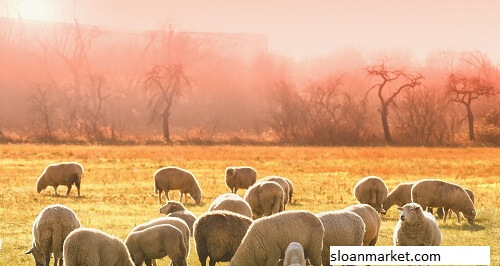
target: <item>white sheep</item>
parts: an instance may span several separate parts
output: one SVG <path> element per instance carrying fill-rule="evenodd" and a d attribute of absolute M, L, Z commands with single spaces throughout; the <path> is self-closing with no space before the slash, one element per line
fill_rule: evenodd
<path fill-rule="evenodd" d="M 180 197 L 179 201 L 181 201 L 183 194 L 186 203 L 187 202 L 187 198 L 186 194 L 188 194 L 192 197 L 196 204 L 200 204 L 201 202 L 202 192 L 199 184 L 194 175 L 190 172 L 184 169 L 176 167 L 164 167 L 157 170 L 154 175 L 154 185 L 155 193 L 158 193 L 158 199 L 161 204 L 161 195 L 164 190 L 166 195 L 167 200 L 170 200 L 169 194 L 168 194 L 170 190 L 180 190 Z"/>
<path fill-rule="evenodd" d="M 142 231 L 151 227 L 158 225 L 167 224 L 171 225 L 175 227 L 181 231 L 184 237 L 184 242 L 186 246 L 185 248 L 186 250 L 186 256 L 189 256 L 189 248 L 190 250 L 189 241 L 189 236 L 191 235 L 190 230 L 186 222 L 183 220 L 177 217 L 170 217 L 166 216 L 168 217 L 162 217 L 150 220 L 149 222 L 138 225 L 137 226 L 133 228 L 132 232 L 135 232 Z M 148 264 L 152 262 L 148 260 L 146 260 L 146 264 Z"/>
<path fill-rule="evenodd" d="M 436 212 L 439 218 L 439 219 L 443 219 L 445 212 L 448 216 L 448 218 L 451 218 L 453 212 L 447 208 L 438 208 Z M 464 189 L 471 199 L 474 204 L 475 202 L 475 196 L 471 189 L 465 188 Z"/>
<path fill-rule="evenodd" d="M 306 262 L 303 247 L 299 244 L 301 243 L 293 242 L 288 245 L 288 246 L 285 252 L 284 260 L 283 262 L 283 266 L 306 266 Z"/>
<path fill-rule="evenodd" d="M 362 218 L 365 225 L 365 234 L 363 240 L 363 246 L 375 246 L 377 242 L 380 230 L 381 224 L 381 219 L 377 211 L 371 206 L 367 204 L 356 204 L 345 208 L 344 210 L 350 211 L 356 213 Z"/>
<path fill-rule="evenodd" d="M 382 179 L 376 176 L 368 176 L 358 181 L 354 187 L 354 194 L 357 200 L 361 203 L 368 204 L 372 206 L 377 212 L 382 213 L 386 213 L 382 208 L 382 204 L 386 198 L 388 193 L 387 187 Z"/>
<path fill-rule="evenodd" d="M 322 255 L 323 265 L 330 265 L 330 246 L 362 246 L 365 233 L 365 224 L 360 216 L 354 212 L 343 210 L 338 211 L 329 211 L 316 214 L 322 222 L 325 229 L 323 244 L 323 250 Z"/>
<path fill-rule="evenodd" d="M 284 200 L 283 210 L 285 210 L 289 200 L 289 194 L 290 192 L 289 183 L 285 178 L 278 176 L 268 176 L 258 180 L 257 183 L 264 182 L 275 182 L 279 184 L 282 188 L 284 193 L 284 195 L 283 202 Z"/>
<path fill-rule="evenodd" d="M 414 182 L 410 182 L 406 183 L 402 183 L 396 186 L 387 196 L 383 203 L 383 205 L 382 209 L 386 212 L 394 205 L 401 207 L 408 203 L 412 202 L 411 199 L 411 189 L 414 184 Z"/>
<path fill-rule="evenodd" d="M 62 265 L 63 242 L 70 232 L 80 227 L 80 222 L 75 213 L 67 207 L 59 204 L 49 205 L 42 210 L 35 219 L 32 230 L 33 240 L 31 249 L 24 254 L 32 254 L 37 265 L 49 265 L 52 252 L 54 257 L 54 265 Z"/>
<path fill-rule="evenodd" d="M 64 185 L 68 187 L 66 194 L 68 196 L 74 183 L 77 188 L 78 196 L 80 196 L 80 188 L 81 180 L 83 173 L 83 167 L 79 163 L 75 162 L 61 162 L 63 163 L 52 164 L 48 165 L 38 179 L 36 184 L 37 192 L 39 193 L 48 186 L 54 186 L 54 195 L 58 196 L 57 190 L 58 185 Z"/>
<path fill-rule="evenodd" d="M 284 191 L 278 183 L 265 181 L 254 184 L 253 186 L 249 187 L 245 194 L 244 198 L 249 204 L 252 210 L 252 215 L 255 220 L 262 217 L 277 213 L 284 210 Z"/>
<path fill-rule="evenodd" d="M 448 208 L 457 213 L 462 212 L 469 224 L 473 224 L 476 216 L 476 210 L 473 202 L 468 194 L 461 186 L 441 180 L 425 179 L 415 183 L 412 188 L 411 195 L 412 193 L 412 201 L 419 204 L 422 208 L 431 207 L 435 207 L 439 208 L 443 207 Z M 458 222 L 460 222 L 461 215 L 457 215 Z M 443 220 L 446 221 L 447 215 L 445 215 Z"/>
<path fill-rule="evenodd" d="M 226 262 L 231 260 L 252 222 L 250 218 L 239 214 L 227 211 L 212 211 L 201 216 L 194 224 L 194 237 L 199 260 L 202 266 L 206 265 L 207 256 L 210 260 L 209 265 L 212 266 L 216 264 L 216 262 Z"/>
<path fill-rule="evenodd" d="M 128 250 L 123 241 L 116 237 L 99 230 L 90 228 L 78 228 L 70 233 L 64 242 L 63 249 L 63 260 L 65 266 L 90 265 L 107 265 L 134 266 Z"/>
<path fill-rule="evenodd" d="M 410 203 L 398 208 L 401 212 L 400 219 L 396 225 L 393 238 L 393 242 L 395 246 L 440 246 L 442 237 L 440 230 L 436 220 L 432 214 L 422 210 L 422 207 L 416 203 Z"/>
<path fill-rule="evenodd" d="M 143 230 L 130 233 L 126 238 L 125 243 L 132 259 L 136 265 L 141 265 L 146 260 L 159 259 L 167 256 L 171 259 L 174 266 L 184 266 L 188 264 L 186 260 L 187 256 L 186 244 L 184 241 L 184 235 L 179 229 L 172 225 L 168 224 L 159 224 L 161 225 L 156 225 Z"/>
<path fill-rule="evenodd" d="M 251 186 L 256 182 L 257 174 L 256 170 L 251 167 L 247 166 L 242 166 L 238 167 L 232 166 L 225 169 L 225 179 L 227 187 L 231 190 L 231 192 L 236 194 L 238 189 L 242 188 L 243 189 L 247 189 Z"/>
<path fill-rule="evenodd" d="M 239 195 L 231 193 L 226 193 L 219 196 L 213 201 L 208 210 L 210 211 L 221 210 L 225 210 L 230 211 L 246 216 L 250 218 L 252 217 L 252 211 L 250 205 L 244 200 Z"/>
<path fill-rule="evenodd" d="M 193 234 L 193 225 L 197 218 L 191 211 L 187 210 L 183 204 L 179 202 L 175 201 L 168 201 L 167 203 L 162 206 L 159 210 L 159 214 L 160 212 L 168 217 L 176 217 L 181 219 L 185 221 L 189 228 L 191 235 Z"/>
<path fill-rule="evenodd" d="M 323 245 L 324 228 L 322 223 L 319 218 L 312 213 L 307 211 L 286 211 L 266 217 L 260 219 L 253 222 L 229 264 L 230 266 L 249 265 L 276 265 L 280 258 L 284 258 L 285 252 L 290 242 L 297 242 L 301 244 L 304 249 L 305 257 L 315 266 L 320 266 L 322 262 L 321 256 Z"/>

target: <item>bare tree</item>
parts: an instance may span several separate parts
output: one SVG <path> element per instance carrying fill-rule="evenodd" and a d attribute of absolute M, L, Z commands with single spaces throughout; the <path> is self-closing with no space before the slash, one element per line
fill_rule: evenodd
<path fill-rule="evenodd" d="M 479 76 L 468 76 L 461 74 L 455 73 L 457 74 L 449 74 L 447 88 L 452 101 L 460 104 L 466 106 L 468 125 L 469 138 L 471 141 L 475 141 L 474 126 L 474 115 L 472 109 L 472 102 L 480 97 L 488 97 L 492 96 L 496 94 L 494 85 L 491 81 L 483 77 Z"/>
<path fill-rule="evenodd" d="M 32 93 L 27 99 L 30 105 L 30 109 L 34 114 L 34 123 L 40 121 L 44 130 L 44 135 L 50 139 L 54 138 L 53 137 L 53 121 L 54 111 L 56 106 L 53 102 L 52 95 L 54 92 L 53 88 L 49 85 L 45 84 L 36 84 L 33 89 Z"/>
<path fill-rule="evenodd" d="M 85 99 L 85 103 L 83 107 L 83 120 L 85 129 L 90 140 L 91 139 L 101 139 L 103 136 L 102 128 L 104 120 L 104 102 L 110 95 L 106 87 L 106 77 L 103 75 L 96 75 L 91 77 L 91 86 L 88 96 L 81 99 Z"/>
<path fill-rule="evenodd" d="M 270 90 L 270 103 L 269 114 L 270 120 L 269 124 L 274 131 L 278 134 L 280 138 L 289 141 L 296 141 L 304 136 L 304 128 L 307 123 L 307 106 L 306 102 L 295 89 L 294 85 L 285 79 L 279 79 Z"/>
<path fill-rule="evenodd" d="M 389 108 L 399 94 L 406 89 L 413 89 L 421 85 L 421 81 L 425 78 L 420 74 L 411 74 L 401 70 L 395 69 L 391 69 L 385 65 L 385 61 L 378 65 L 369 66 L 365 69 L 370 77 L 377 77 L 381 79 L 381 81 L 373 86 L 368 90 L 367 94 L 373 89 L 377 89 L 377 94 L 380 101 L 381 107 L 379 111 L 381 115 L 381 119 L 386 143 L 392 144 L 393 140 L 390 132 L 388 119 L 389 115 Z M 390 85 L 397 84 L 394 86 Z"/>
<path fill-rule="evenodd" d="M 153 67 L 153 69 L 146 74 L 146 79 L 142 87 L 149 93 L 149 104 L 151 111 L 151 121 L 160 116 L 162 117 L 163 127 L 163 134 L 165 141 L 170 142 L 169 118 L 171 113 L 171 109 L 176 100 L 183 95 L 186 89 L 190 87 L 190 82 L 184 72 L 184 70 L 181 64 L 173 64 L 169 65 L 157 65 Z"/>

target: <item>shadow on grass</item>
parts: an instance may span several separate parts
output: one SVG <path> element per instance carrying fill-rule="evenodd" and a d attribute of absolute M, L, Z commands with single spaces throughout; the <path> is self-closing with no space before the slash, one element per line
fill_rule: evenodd
<path fill-rule="evenodd" d="M 460 225 L 454 224 L 443 224 L 445 225 L 440 225 L 440 228 L 443 229 L 448 229 L 452 230 L 457 229 L 467 231 L 481 231 L 485 229 L 485 227 L 481 225 L 476 224 L 472 225 L 468 224 L 458 224 Z"/>

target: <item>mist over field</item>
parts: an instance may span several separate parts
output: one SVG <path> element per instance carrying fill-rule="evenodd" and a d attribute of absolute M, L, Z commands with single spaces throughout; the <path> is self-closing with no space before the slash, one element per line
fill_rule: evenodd
<path fill-rule="evenodd" d="M 113 7 L 88 1 L 75 1 L 72 6 L 62 1 L 26 1 L 2 0 L 0 20 L 0 139 L 5 142 L 143 143 L 192 143 L 352 145 L 468 145 L 472 143 L 498 146 L 499 132 L 499 48 L 492 45 L 482 28 L 499 26 L 498 19 L 487 15 L 478 21 L 478 9 L 487 12 L 489 6 L 479 2 L 465 19 L 449 14 L 444 22 L 425 16 L 421 18 L 411 16 L 398 27 L 393 26 L 407 10 L 400 5 L 387 1 L 382 6 L 366 5 L 367 9 L 384 11 L 376 16 L 357 5 L 331 4 L 319 1 L 303 7 L 303 13 L 296 13 L 301 4 L 292 1 L 289 6 L 259 3 L 246 8 L 236 5 L 218 3 L 228 16 L 222 16 L 221 10 L 210 8 L 203 11 L 175 1 L 163 4 L 154 2 L 139 7 L 129 1 L 117 9 L 127 15 L 135 10 L 144 14 L 127 19 L 106 13 Z M 450 2 L 433 6 L 428 3 L 416 5 L 415 9 L 438 13 L 454 8 L 456 13 L 466 12 L 467 4 Z M 334 13 L 352 12 L 353 16 L 326 16 L 324 8 Z M 236 14 L 247 17 L 253 26 L 246 25 Z M 379 35 L 374 34 L 373 20 L 380 26 Z M 436 27 L 425 27 L 426 23 L 435 23 Z M 299 25 L 293 18 L 305 20 Z M 251 17 L 261 13 L 261 20 Z M 451 22 L 457 22 L 450 33 Z M 164 8 L 166 12 L 153 11 Z"/>

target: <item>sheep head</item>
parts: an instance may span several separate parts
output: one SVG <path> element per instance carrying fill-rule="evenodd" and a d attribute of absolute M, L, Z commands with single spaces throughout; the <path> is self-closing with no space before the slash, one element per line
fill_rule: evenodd
<path fill-rule="evenodd" d="M 159 212 L 163 214 L 167 215 L 173 212 L 185 210 L 185 208 L 182 203 L 175 201 L 169 201 L 159 209 Z M 201 198 L 201 193 L 200 196 Z"/>
<path fill-rule="evenodd" d="M 37 188 L 37 192 L 39 193 L 48 186 L 45 181 L 43 174 L 37 181 L 36 188 Z"/>
<path fill-rule="evenodd" d="M 402 207 L 398 207 L 398 210 L 401 211 L 400 218 L 400 220 L 404 223 L 412 224 L 421 219 L 424 215 L 422 209 L 422 208 L 419 204 L 415 203 L 408 203 Z"/>
<path fill-rule="evenodd" d="M 25 252 L 26 255 L 31 254 L 33 257 L 35 261 L 35 265 L 38 266 L 43 266 L 44 264 L 44 257 L 40 250 L 33 245 L 31 249 Z"/>
<path fill-rule="evenodd" d="M 463 215 L 468 222 L 469 224 L 474 225 L 476 215 L 476 211 L 475 208 L 467 208 L 463 213 Z"/>

